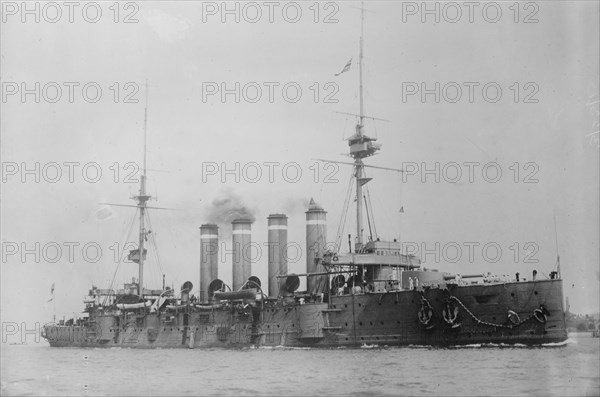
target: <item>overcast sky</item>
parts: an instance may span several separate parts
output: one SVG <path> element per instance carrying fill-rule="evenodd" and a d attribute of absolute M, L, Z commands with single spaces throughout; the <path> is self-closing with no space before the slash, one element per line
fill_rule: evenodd
<path fill-rule="evenodd" d="M 22 12 L 20 3 L 4 3 L 1 42 L 2 109 L 1 113 L 2 197 L 2 321 L 50 321 L 52 314 L 50 287 L 54 281 L 58 317 L 82 310 L 82 300 L 91 284 L 107 288 L 116 268 L 115 252 L 127 241 L 136 241 L 135 231 L 126 239 L 135 209 L 98 204 L 103 202 L 130 204 L 139 187 L 126 177 L 142 163 L 145 81 L 149 82 L 147 136 L 149 173 L 148 192 L 158 199 L 149 205 L 178 209 L 149 213 L 167 283 L 178 288 L 186 279 L 199 286 L 199 225 L 213 220 L 220 223 L 221 242 L 230 242 L 229 215 L 243 210 L 255 218 L 252 239 L 262 245 L 267 240 L 266 217 L 273 212 L 289 215 L 289 240 L 304 247 L 305 213 L 311 196 L 328 211 L 328 241 L 335 241 L 352 167 L 326 168 L 316 158 L 349 161 L 346 138 L 354 132 L 355 117 L 335 112 L 358 113 L 358 56 L 361 17 L 356 2 L 275 3 L 272 9 L 260 2 L 250 8 L 237 3 L 238 15 L 222 13 L 221 2 L 121 2 L 118 14 L 110 1 L 75 7 L 70 24 L 68 8 L 39 8 L 39 18 Z M 534 268 L 546 276 L 556 265 L 555 221 L 565 293 L 574 312 L 590 313 L 599 311 L 599 169 L 598 130 L 599 10 L 597 1 L 520 2 L 499 2 L 493 7 L 438 6 L 440 17 L 422 12 L 421 3 L 372 1 L 367 4 L 364 45 L 365 114 L 390 121 L 367 122 L 365 131 L 384 146 L 367 164 L 405 169 L 405 174 L 369 168 L 371 203 L 378 235 L 383 239 L 399 238 L 404 242 L 438 252 L 424 257 L 426 267 L 465 274 L 485 272 L 530 275 Z M 151 253 L 146 269 L 146 288 L 160 287 L 162 271 Z M 137 264 L 125 263 L 118 268 L 118 285 L 137 275 Z M 266 284 L 266 249 L 252 269 Z M 220 263 L 219 276 L 231 283 L 230 255 Z M 305 272 L 304 255 L 290 263 L 290 272 Z M 355 235 L 354 216 L 350 214 L 343 234 Z M 221 172 L 239 164 L 240 180 Z M 239 103 L 233 93 L 221 97 L 222 88 L 233 91 L 239 82 Z M 336 77 L 349 59 L 353 60 L 350 70 Z M 102 249 L 97 262 L 94 246 Z M 96 23 L 96 7 L 103 12 Z M 229 199 L 231 207 L 218 206 Z"/>

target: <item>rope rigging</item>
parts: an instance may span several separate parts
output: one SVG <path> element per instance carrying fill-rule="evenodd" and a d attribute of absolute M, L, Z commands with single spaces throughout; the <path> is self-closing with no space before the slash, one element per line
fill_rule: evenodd
<path fill-rule="evenodd" d="M 369 188 L 367 185 L 365 191 L 366 189 L 367 206 L 369 210 L 367 214 L 370 218 L 370 224 L 372 225 L 374 238 L 377 239 L 379 236 L 377 232 L 376 225 L 374 217 L 373 208 L 371 201 L 371 197 Z"/>
<path fill-rule="evenodd" d="M 156 240 L 155 233 L 151 233 L 150 243 L 151 243 L 157 264 L 161 275 L 165 273 L 161 262 L 158 247 Z M 149 230 L 153 230 L 153 227 L 150 218 L 149 212 L 146 212 L 146 215 L 149 227 Z"/>
<path fill-rule="evenodd" d="M 354 177 L 351 173 L 347 192 L 342 211 L 336 237 L 336 247 L 338 252 L 340 251 L 342 244 L 342 240 L 346 222 L 347 218 L 351 195 L 352 195 L 354 182 Z"/>
<path fill-rule="evenodd" d="M 123 255 L 119 255 L 119 259 L 109 286 L 109 291 L 113 290 L 115 280 L 119 269 L 123 259 Z M 130 238 L 133 227 L 136 217 L 136 215 L 134 215 L 131 221 L 122 246 L 123 248 L 124 249 L 128 242 Z M 105 306 L 108 300 L 109 296 L 110 295 L 106 295 L 103 301 L 103 306 Z"/>

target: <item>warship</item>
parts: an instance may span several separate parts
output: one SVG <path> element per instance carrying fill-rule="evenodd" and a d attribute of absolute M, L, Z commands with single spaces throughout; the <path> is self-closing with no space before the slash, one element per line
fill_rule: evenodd
<path fill-rule="evenodd" d="M 340 242 L 328 245 L 326 211 L 311 199 L 306 212 L 306 273 L 289 274 L 286 251 L 287 247 L 288 219 L 284 213 L 268 215 L 268 276 L 266 292 L 260 279 L 251 275 L 251 260 L 243 253 L 252 243 L 252 220 L 239 218 L 232 222 L 232 286 L 218 279 L 219 225 L 206 223 L 200 227 L 200 274 L 198 296 L 193 294 L 193 282 L 187 281 L 177 290 L 164 285 L 157 289 L 144 288 L 144 265 L 147 255 L 146 243 L 151 233 L 145 226 L 146 212 L 152 209 L 146 187 L 146 139 L 147 105 L 144 120 L 144 163 L 135 207 L 139 215 L 139 242 L 137 248 L 129 252 L 128 259 L 138 264 L 138 277 L 120 289 L 91 287 L 85 301 L 84 316 L 45 325 L 41 335 L 54 347 L 206 348 L 218 347 L 233 348 L 256 347 L 357 347 L 365 345 L 396 346 L 416 345 L 443 346 L 482 344 L 515 344 L 538 345 L 562 342 L 567 340 L 560 261 L 547 279 L 521 280 L 486 274 L 458 275 L 422 268 L 420 258 L 403 252 L 400 240 L 383 241 L 371 232 L 372 212 L 364 187 L 373 179 L 366 176 L 365 168 L 374 167 L 362 161 L 380 150 L 382 146 L 366 134 L 363 101 L 363 48 L 364 14 L 362 9 L 359 57 L 360 107 L 354 134 L 348 138 L 349 154 L 352 158 L 353 176 L 345 204 L 356 202 L 356 230 L 352 246 L 352 236 L 348 234 L 348 249 L 342 249 Z M 363 240 L 363 223 L 366 216 L 370 234 Z M 306 278 L 306 290 L 298 291 L 301 276 Z"/>

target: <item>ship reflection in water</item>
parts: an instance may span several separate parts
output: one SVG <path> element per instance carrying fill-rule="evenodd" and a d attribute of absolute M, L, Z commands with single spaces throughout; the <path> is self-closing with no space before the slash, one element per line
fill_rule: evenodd
<path fill-rule="evenodd" d="M 138 395 L 190 396 L 203 395 L 235 396 L 252 395 L 284 396 L 289 395 L 411 395 L 484 395 L 495 396 L 518 395 L 567 396 L 597 395 L 600 387 L 598 368 L 600 357 L 599 339 L 593 338 L 588 333 L 574 334 L 560 347 L 534 348 L 529 347 L 397 348 L 376 347 L 353 349 L 262 348 L 185 350 L 177 349 L 144 350 L 134 349 L 98 349 L 80 348 L 58 349 L 41 346 L 5 346 L 2 350 L 2 395 L 103 395 L 107 396 Z"/>

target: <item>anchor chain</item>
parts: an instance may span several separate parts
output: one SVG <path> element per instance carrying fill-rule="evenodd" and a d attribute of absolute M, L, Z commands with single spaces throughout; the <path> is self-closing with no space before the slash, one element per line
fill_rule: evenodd
<path fill-rule="evenodd" d="M 524 323 L 528 321 L 535 316 L 535 312 L 530 315 L 522 320 L 516 323 L 509 325 L 501 324 L 497 324 L 483 321 L 478 318 L 457 298 L 454 296 L 450 296 L 447 301 L 453 300 L 458 303 L 477 324 L 500 328 L 504 328 L 511 329 L 519 326 Z M 540 309 L 535 309 L 538 310 Z"/>
<path fill-rule="evenodd" d="M 475 315 L 455 296 L 449 296 L 446 301 L 447 304 L 453 301 L 457 303 L 477 324 L 497 328 L 513 329 L 529 321 L 533 318 L 541 323 L 545 323 L 546 315 L 549 315 L 548 311 L 545 309 L 543 305 L 533 311 L 533 313 L 518 322 L 510 324 L 498 324 L 484 321 L 480 319 Z M 425 296 L 424 291 L 418 291 L 420 298 L 421 307 L 420 312 L 432 310 L 432 306 Z M 426 323 L 420 322 L 431 327 L 434 325 L 429 325 L 432 316 L 428 316 Z M 541 319 L 535 315 L 543 316 Z"/>

